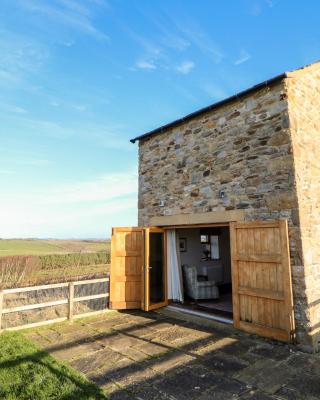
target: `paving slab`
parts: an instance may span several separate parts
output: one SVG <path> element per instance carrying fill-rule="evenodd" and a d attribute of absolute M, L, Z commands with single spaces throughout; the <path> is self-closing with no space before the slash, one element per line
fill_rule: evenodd
<path fill-rule="evenodd" d="M 64 360 L 101 387 L 108 395 L 111 400 L 276 400 L 311 400 L 320 399 L 320 355 L 302 353 L 292 346 L 248 335 L 221 324 L 173 316 L 154 312 L 148 313 L 134 311 L 132 312 L 112 312 L 96 318 L 83 319 L 72 324 L 62 324 L 28 331 L 27 336 L 41 347 L 48 350 L 54 356 Z"/>
<path fill-rule="evenodd" d="M 91 379 L 102 387 L 106 384 L 113 382 L 123 389 L 129 392 L 136 392 L 141 386 L 145 382 L 151 381 L 156 375 L 156 372 L 151 369 L 146 367 L 143 363 L 136 363 L 131 360 L 128 363 L 128 360 L 122 360 L 117 363 L 113 365 L 113 368 L 103 368 L 93 375 L 89 375 Z"/>
<path fill-rule="evenodd" d="M 255 343 L 255 345 L 250 348 L 250 352 L 253 354 L 258 355 L 264 358 L 269 358 L 273 360 L 279 361 L 286 360 L 291 355 L 292 351 L 289 346 L 286 346 L 282 344 L 281 345 L 276 343 L 267 343 L 261 342 L 263 343 Z"/>
<path fill-rule="evenodd" d="M 157 344 L 146 341 L 147 342 L 142 341 L 142 342 L 138 344 L 135 348 L 140 351 L 150 356 L 159 356 L 160 354 L 164 354 L 172 349 L 169 346 Z"/>
<path fill-rule="evenodd" d="M 129 348 L 124 348 L 120 350 L 122 354 L 126 356 L 130 359 L 138 362 L 142 361 L 147 360 L 150 356 L 145 353 L 142 352 L 135 348 L 131 347 Z"/>
<path fill-rule="evenodd" d="M 105 321 L 102 321 L 100 320 L 95 323 L 93 320 L 88 326 L 89 327 L 96 332 L 108 332 L 112 329 L 113 329 L 115 325 L 109 316 L 109 319 Z M 120 321 L 119 322 L 120 324 Z"/>
<path fill-rule="evenodd" d="M 95 373 L 95 372 L 104 368 L 105 370 L 108 366 L 110 370 L 113 369 L 115 364 L 121 360 L 125 358 L 122 354 L 113 351 L 110 349 L 106 348 L 94 353 L 89 354 L 83 353 L 82 357 L 77 358 L 69 361 L 72 367 L 85 374 Z"/>
<path fill-rule="evenodd" d="M 262 359 L 251 365 L 237 374 L 236 377 L 239 381 L 245 382 L 247 384 L 258 388 L 262 390 L 267 393 L 273 394 L 293 378 L 297 379 L 296 378 L 298 371 L 293 368 L 289 367 L 286 362 L 276 362 L 268 358 L 266 359 Z M 320 386 L 319 388 L 319 395 L 320 393 Z"/>
<path fill-rule="evenodd" d="M 195 344 L 192 351 L 199 355 L 205 356 L 206 355 L 224 348 L 235 343 L 237 343 L 237 339 L 229 337 L 224 337 L 219 334 L 217 335 L 213 335 L 211 334 L 209 338 L 204 341 L 201 341 Z M 189 348 L 189 346 L 186 347 Z"/>
<path fill-rule="evenodd" d="M 153 360 L 149 362 L 150 367 L 156 371 L 164 374 L 176 368 L 176 367 L 180 367 L 186 365 L 188 365 L 191 361 L 195 360 L 195 358 L 189 355 L 179 351 L 172 351 L 167 353 L 167 354 L 157 358 L 151 359 Z"/>
<path fill-rule="evenodd" d="M 282 388 L 278 390 L 276 394 L 285 398 L 291 398 L 287 395 L 291 395 L 295 394 L 296 398 L 312 400 L 319 399 L 320 397 L 320 380 L 318 376 L 311 376 L 307 374 L 301 374 L 293 379 L 290 379 Z M 286 392 L 287 397 L 284 396 Z"/>
<path fill-rule="evenodd" d="M 59 347 L 55 350 L 51 348 L 49 350 L 52 355 L 60 360 L 65 361 L 71 360 L 80 357 L 84 354 L 89 355 L 103 349 L 103 345 L 96 341 L 92 342 L 91 342 L 79 344 L 73 344 L 67 347 L 63 346 L 62 348 Z"/>
<path fill-rule="evenodd" d="M 118 351 L 135 346 L 137 346 L 141 344 L 139 338 L 135 338 L 134 336 L 130 335 L 123 334 L 115 332 L 112 332 L 112 334 L 105 337 L 102 337 L 98 340 L 107 347 L 109 347 L 114 350 Z"/>
<path fill-rule="evenodd" d="M 205 369 L 183 368 L 178 368 L 170 374 L 159 377 L 155 384 L 161 391 L 166 393 L 177 399 L 197 399 L 202 393 L 215 384 L 223 379 L 221 375 L 217 375 Z"/>
<path fill-rule="evenodd" d="M 248 367 L 248 363 L 242 361 L 236 357 L 217 352 L 212 353 L 208 354 L 199 361 L 202 365 L 204 365 L 211 370 L 218 372 L 224 371 L 223 372 L 225 376 L 232 376 L 240 371 L 244 370 Z"/>
<path fill-rule="evenodd" d="M 135 395 L 136 400 L 174 400 L 177 399 L 167 393 L 163 392 L 162 392 L 157 388 L 154 386 L 144 386 L 146 387 L 141 387 L 138 393 L 136 393 L 136 397 Z"/>
<path fill-rule="evenodd" d="M 215 399 L 216 400 L 226 400 L 231 399 L 233 400 L 238 399 L 241 394 L 249 392 L 247 385 L 235 380 L 223 379 L 219 384 L 209 389 L 200 396 L 199 400 Z"/>
<path fill-rule="evenodd" d="M 252 390 L 247 393 L 241 396 L 241 400 L 279 400 L 279 398 L 274 396 L 269 395 L 259 390 Z"/>

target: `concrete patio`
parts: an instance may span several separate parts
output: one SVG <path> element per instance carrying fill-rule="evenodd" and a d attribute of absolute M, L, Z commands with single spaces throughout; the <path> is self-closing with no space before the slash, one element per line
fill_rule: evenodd
<path fill-rule="evenodd" d="M 25 332 L 27 336 L 58 359 L 65 361 L 103 388 L 111 399 L 152 400 L 176 399 L 219 400 L 237 399 L 250 400 L 289 399 L 320 399 L 320 356 L 301 353 L 295 347 L 258 338 L 238 332 L 229 326 L 185 316 L 179 317 L 174 313 L 110 312 L 95 318 L 87 319 L 70 324 L 57 325 Z"/>

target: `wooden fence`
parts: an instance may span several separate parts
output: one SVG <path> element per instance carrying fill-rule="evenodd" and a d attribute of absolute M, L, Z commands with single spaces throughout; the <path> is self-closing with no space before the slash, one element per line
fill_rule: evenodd
<path fill-rule="evenodd" d="M 74 314 L 74 304 L 78 302 L 99 299 L 109 299 L 109 289 L 102 293 L 85 296 L 77 297 L 74 296 L 75 286 L 109 282 L 109 277 L 102 278 L 83 280 L 71 282 L 58 283 L 34 286 L 18 288 L 3 289 L 0 293 L 0 332 L 2 328 L 1 322 L 3 315 L 11 313 L 33 310 L 49 307 L 63 305 L 68 305 L 68 315 L 64 317 L 60 317 L 43 321 L 6 328 L 2 330 L 18 330 L 27 328 L 36 327 L 48 324 L 60 322 L 67 320 L 71 321 L 74 319 L 99 314 L 108 311 L 108 300 L 107 303 L 107 307 L 102 309 L 78 314 Z M 68 294 L 67 298 L 35 304 L 27 304 L 16 307 L 12 307 L 4 308 L 5 301 L 5 296 L 11 294 L 16 294 L 41 290 L 45 290 L 59 288 L 65 288 L 68 287 Z"/>

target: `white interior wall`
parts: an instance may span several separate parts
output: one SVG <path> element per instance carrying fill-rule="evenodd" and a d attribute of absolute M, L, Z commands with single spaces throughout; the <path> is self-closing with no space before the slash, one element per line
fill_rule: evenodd
<path fill-rule="evenodd" d="M 186 264 L 195 265 L 200 273 L 201 269 L 201 265 L 212 265 L 216 262 L 214 260 L 208 261 L 201 261 L 202 253 L 202 249 L 200 241 L 200 228 L 190 228 L 186 229 L 177 229 L 180 238 L 187 238 L 187 252 L 180 252 L 181 261 L 181 265 Z M 219 248 L 220 256 L 223 267 L 223 283 L 231 283 L 231 268 L 230 247 L 230 243 L 229 232 L 228 228 L 222 228 L 221 235 L 219 235 Z"/>
<path fill-rule="evenodd" d="M 186 264 L 198 266 L 201 260 L 201 253 L 200 232 L 200 228 L 194 228 L 190 229 L 178 229 L 179 238 L 187 238 L 187 252 L 180 252 L 181 260 L 181 265 Z"/>

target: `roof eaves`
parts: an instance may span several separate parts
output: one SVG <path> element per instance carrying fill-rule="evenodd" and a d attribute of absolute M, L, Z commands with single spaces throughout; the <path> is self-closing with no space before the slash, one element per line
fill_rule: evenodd
<path fill-rule="evenodd" d="M 210 111 L 228 103 L 232 101 L 237 100 L 250 93 L 260 89 L 264 87 L 267 87 L 287 77 L 287 73 L 283 73 L 278 75 L 273 78 L 266 80 L 247 89 L 229 97 L 206 107 L 200 109 L 185 116 L 146 133 L 136 137 L 130 140 L 131 143 L 134 143 L 138 140 L 144 139 L 153 135 L 161 133 L 170 128 L 172 128 L 206 112 Z"/>

